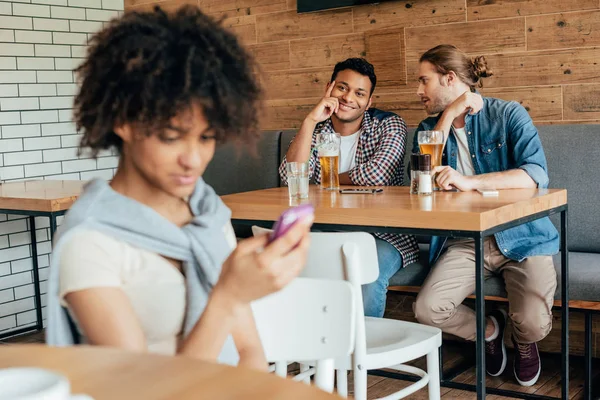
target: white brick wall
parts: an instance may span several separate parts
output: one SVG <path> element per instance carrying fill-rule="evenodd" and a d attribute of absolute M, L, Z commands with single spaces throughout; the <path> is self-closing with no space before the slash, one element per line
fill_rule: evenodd
<path fill-rule="evenodd" d="M 66 180 L 86 180 L 94 178 L 112 179 L 119 158 L 104 151 L 96 161 L 87 155 L 77 155 L 77 148 L 81 139 L 72 120 L 72 104 L 77 91 L 73 70 L 83 62 L 90 35 L 102 28 L 104 22 L 119 15 L 123 9 L 123 0 L 0 0 L 0 181 L 31 179 Z M 34 298 L 29 221 L 24 217 L 0 214 L 0 334 L 35 324 Z M 46 284 L 51 246 L 48 218 L 35 218 L 42 294 L 46 293 Z M 46 299 L 45 294 L 41 299 L 44 306 Z"/>

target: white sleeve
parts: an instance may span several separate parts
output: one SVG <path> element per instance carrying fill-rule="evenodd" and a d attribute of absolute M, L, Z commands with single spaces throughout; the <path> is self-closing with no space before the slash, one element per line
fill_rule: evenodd
<path fill-rule="evenodd" d="M 63 245 L 60 255 L 59 266 L 59 297 L 64 305 L 64 296 L 71 292 L 98 287 L 120 287 L 122 283 L 123 248 L 118 241 L 97 231 L 83 231 L 68 239 Z"/>
<path fill-rule="evenodd" d="M 235 235 L 235 232 L 231 223 L 230 222 L 223 226 L 223 232 L 225 235 L 226 240 L 229 244 L 231 246 L 232 250 L 236 248 L 237 246 L 237 239 Z"/>

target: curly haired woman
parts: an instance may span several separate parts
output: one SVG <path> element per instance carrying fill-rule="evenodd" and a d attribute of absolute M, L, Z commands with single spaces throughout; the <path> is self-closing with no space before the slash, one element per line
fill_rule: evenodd
<path fill-rule="evenodd" d="M 75 101 L 75 120 L 83 135 L 80 147 L 95 154 L 104 149 L 116 149 L 120 156 L 118 168 L 112 182 L 96 180 L 89 183 L 79 199 L 69 211 L 56 237 L 49 282 L 47 342 L 51 345 L 68 345 L 78 343 L 118 347 L 122 349 L 184 355 L 265 369 L 266 363 L 250 307 L 250 302 L 282 288 L 300 272 L 306 258 L 311 220 L 304 220 L 279 239 L 269 245 L 265 236 L 241 241 L 238 246 L 230 222 L 230 212 L 215 193 L 201 178 L 215 151 L 216 144 L 234 140 L 252 142 L 258 134 L 261 89 L 255 81 L 255 63 L 233 35 L 196 8 L 187 6 L 170 15 L 157 8 L 152 12 L 128 13 L 112 22 L 91 39 L 87 59 L 78 69 L 81 86 Z"/>

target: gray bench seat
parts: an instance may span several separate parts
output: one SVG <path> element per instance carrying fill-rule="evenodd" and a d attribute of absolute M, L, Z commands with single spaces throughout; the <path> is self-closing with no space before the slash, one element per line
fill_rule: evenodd
<path fill-rule="evenodd" d="M 592 301 L 600 301 L 600 265 L 599 254 L 593 253 L 570 252 L 569 256 L 570 296 L 571 300 Z M 427 275 L 430 269 L 427 262 L 428 256 L 427 245 L 421 245 L 420 259 L 418 262 L 411 264 L 394 275 L 390 281 L 390 286 L 408 286 L 417 287 L 421 286 Z M 506 292 L 504 288 L 504 281 L 499 277 L 494 276 L 486 280 L 484 291 L 486 296 L 506 297 Z M 558 280 L 558 284 L 555 299 L 560 300 L 560 253 L 553 257 Z"/>

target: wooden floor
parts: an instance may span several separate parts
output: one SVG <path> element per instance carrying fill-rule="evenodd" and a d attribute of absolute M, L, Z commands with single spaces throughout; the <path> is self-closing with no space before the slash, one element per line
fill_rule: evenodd
<path fill-rule="evenodd" d="M 560 398 L 560 359 L 558 355 L 545 355 L 542 359 L 542 373 L 540 378 L 534 386 L 528 388 L 522 387 L 516 383 L 512 371 L 512 353 L 509 351 L 509 362 L 505 371 L 500 377 L 487 377 L 487 386 L 491 387 L 555 397 Z M 373 399 L 383 397 L 407 386 L 409 382 L 368 375 L 368 398 Z M 467 357 L 473 356 L 475 350 L 473 345 L 448 341 L 444 341 L 444 366 L 445 370 L 457 365 Z M 581 358 L 573 358 L 571 364 L 570 399 L 583 399 L 583 362 Z M 0 344 L 29 343 L 43 343 L 43 333 L 33 333 L 0 341 Z M 452 389 L 441 388 L 442 399 L 477 399 L 474 393 Z M 455 382 L 474 384 L 475 380 L 475 368 L 472 368 L 456 377 Z M 423 389 L 408 398 L 419 400 L 424 400 L 428 399 L 427 389 Z M 425 368 L 425 362 L 423 358 L 414 363 L 417 367 Z M 508 399 L 508 397 L 488 395 L 487 399 L 491 400 L 498 399 Z M 352 380 L 351 375 L 348 381 L 350 385 L 350 394 L 352 391 Z M 599 371 L 600 365 L 594 365 L 594 371 Z"/>

